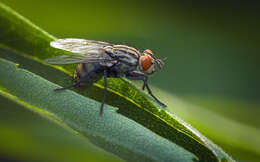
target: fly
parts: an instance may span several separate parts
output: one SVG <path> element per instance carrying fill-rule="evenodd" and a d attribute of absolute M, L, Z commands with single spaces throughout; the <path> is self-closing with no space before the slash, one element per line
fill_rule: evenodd
<path fill-rule="evenodd" d="M 100 108 L 100 114 L 102 114 L 107 90 L 107 77 L 125 77 L 132 80 L 143 80 L 143 90 L 147 89 L 152 98 L 158 103 L 166 108 L 166 105 L 159 101 L 153 94 L 147 82 L 148 80 L 148 76 L 155 72 L 155 64 L 159 70 L 164 65 L 163 61 L 155 57 L 152 51 L 149 49 L 144 50 L 142 53 L 135 48 L 124 45 L 116 45 L 105 42 L 91 40 L 70 38 L 66 38 L 64 39 L 58 39 L 49 43 L 52 47 L 63 50 L 73 52 L 68 55 L 62 55 L 52 58 L 46 59 L 44 63 L 51 64 L 55 64 L 59 65 L 66 64 L 77 64 L 74 75 L 75 83 L 66 87 L 55 89 L 55 91 L 69 89 L 69 88 L 85 86 L 91 85 L 94 82 L 104 77 L 104 94 L 102 102 Z"/>

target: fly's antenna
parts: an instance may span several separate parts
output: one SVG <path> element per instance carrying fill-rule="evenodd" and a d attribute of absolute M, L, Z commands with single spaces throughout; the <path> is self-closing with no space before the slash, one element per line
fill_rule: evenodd
<path fill-rule="evenodd" d="M 161 70 L 163 65 L 164 65 L 164 62 L 163 61 L 159 59 L 155 59 L 155 61 L 159 70 Z"/>
<path fill-rule="evenodd" d="M 163 65 L 164 65 L 164 62 L 160 59 L 156 58 L 154 55 L 150 55 L 155 61 L 156 64 L 159 70 L 161 70 Z M 165 60 L 165 59 L 164 58 L 164 60 Z"/>
<path fill-rule="evenodd" d="M 166 57 L 161 60 L 165 61 L 169 58 Z"/>

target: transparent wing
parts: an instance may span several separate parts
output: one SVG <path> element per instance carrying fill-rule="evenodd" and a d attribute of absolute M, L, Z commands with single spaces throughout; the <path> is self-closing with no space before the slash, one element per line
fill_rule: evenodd
<path fill-rule="evenodd" d="M 58 39 L 54 41 L 53 40 L 50 44 L 52 47 L 64 50 L 69 51 L 73 53 L 83 54 L 88 53 L 89 53 L 90 50 L 94 50 L 105 47 L 106 46 L 112 45 L 112 44 L 104 42 L 91 40 L 82 39 L 70 38 L 67 38 L 63 39 Z"/>
<path fill-rule="evenodd" d="M 62 55 L 47 59 L 44 62 L 48 64 L 70 64 L 87 63 L 113 63 L 114 61 L 111 57 L 106 54 L 103 48 L 98 48 L 100 49 L 89 50 L 88 53 L 83 53 L 85 54 L 79 53 L 74 53 L 66 55 Z"/>

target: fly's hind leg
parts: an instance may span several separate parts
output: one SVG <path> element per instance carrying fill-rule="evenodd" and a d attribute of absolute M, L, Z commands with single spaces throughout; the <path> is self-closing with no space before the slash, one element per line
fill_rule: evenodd
<path fill-rule="evenodd" d="M 148 79 L 147 75 L 145 75 L 145 74 L 141 72 L 133 71 L 134 72 L 130 72 L 126 74 L 126 76 L 128 79 L 137 80 L 141 80 L 143 81 L 143 85 L 142 89 L 145 90 L 143 89 L 147 88 L 149 95 L 158 103 L 164 107 L 166 107 L 166 105 L 157 99 L 153 94 L 149 86 L 148 85 L 147 81 Z"/>
<path fill-rule="evenodd" d="M 87 79 L 88 75 L 89 74 L 87 74 L 81 78 L 80 77 L 78 74 L 78 72 L 77 67 L 74 73 L 73 78 L 75 81 L 73 84 L 66 87 L 65 87 L 54 89 L 54 91 L 67 90 L 65 89 L 75 88 L 79 88 L 84 87 L 80 85 L 81 83 Z"/>
<path fill-rule="evenodd" d="M 83 82 L 83 80 L 81 79 L 79 80 L 78 80 L 74 83 L 73 84 L 66 87 L 65 87 L 54 89 L 54 91 L 66 90 L 67 89 L 78 87 L 81 85 L 79 84 Z"/>

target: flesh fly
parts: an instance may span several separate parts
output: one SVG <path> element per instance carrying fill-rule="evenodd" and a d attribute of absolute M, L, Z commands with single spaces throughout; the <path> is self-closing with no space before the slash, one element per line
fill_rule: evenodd
<path fill-rule="evenodd" d="M 155 57 L 153 53 L 150 49 L 147 49 L 142 52 L 140 52 L 135 48 L 124 45 L 115 45 L 110 43 L 98 41 L 91 40 L 70 38 L 64 39 L 58 39 L 50 43 L 51 46 L 55 48 L 60 49 L 71 52 L 71 54 L 67 55 L 62 55 L 52 58 L 46 59 L 44 63 L 51 64 L 55 64 L 59 65 L 68 64 L 77 64 L 74 75 L 75 83 L 66 87 L 55 89 L 55 91 L 59 90 L 63 90 L 75 87 L 80 87 L 84 85 L 90 85 L 94 82 L 104 77 L 104 93 L 103 100 L 100 107 L 100 114 L 102 114 L 107 90 L 107 77 L 125 77 L 132 80 L 143 80 L 143 90 L 147 89 L 149 94 L 156 102 L 165 107 L 166 105 L 159 101 L 153 94 L 147 83 L 149 75 L 153 74 L 155 71 L 155 66 L 160 70 L 164 64 L 163 61 Z"/>

